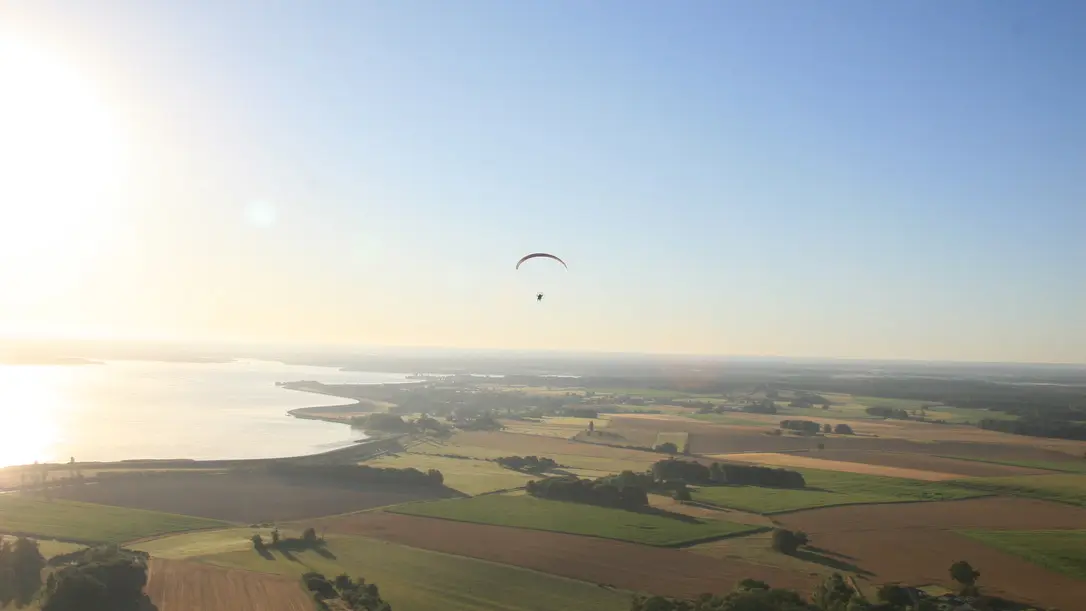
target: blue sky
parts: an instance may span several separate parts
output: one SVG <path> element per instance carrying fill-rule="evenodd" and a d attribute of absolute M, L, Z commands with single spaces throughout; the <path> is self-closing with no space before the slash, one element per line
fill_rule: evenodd
<path fill-rule="evenodd" d="M 1076 2 L 543 2 L 192 2 L 12 3 L 0 9 L 21 36 L 73 62 L 95 82 L 122 125 L 129 152 L 124 199 L 98 249 L 109 253 L 64 295 L 81 306 L 21 309 L 40 326 L 130 335 L 351 343 L 789 355 L 1086 362 L 1086 5 Z M 521 253 L 553 251 L 569 261 L 571 270 L 510 271 Z"/>

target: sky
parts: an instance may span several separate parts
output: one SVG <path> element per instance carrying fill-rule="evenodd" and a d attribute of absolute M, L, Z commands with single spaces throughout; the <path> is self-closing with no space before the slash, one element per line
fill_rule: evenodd
<path fill-rule="evenodd" d="M 220 340 L 339 344 L 1086 363 L 1086 4 L 1076 1 L 834 2 L 578 1 L 217 2 L 0 0 L 0 335 Z M 569 267 L 537 259 L 514 271 L 519 256 L 536 250 L 556 253 Z"/>

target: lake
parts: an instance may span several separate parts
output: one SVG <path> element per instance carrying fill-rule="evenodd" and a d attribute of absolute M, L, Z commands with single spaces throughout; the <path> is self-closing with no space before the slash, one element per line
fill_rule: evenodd
<path fill-rule="evenodd" d="M 136 458 L 169 459 L 267 458 L 308 454 L 346 446 L 366 435 L 345 425 L 292 418 L 286 410 L 300 407 L 343 404 L 349 400 L 279 388 L 274 383 L 307 379 L 328 383 L 372 383 L 406 382 L 405 374 L 346 372 L 333 368 L 289 365 L 264 361 L 239 361 L 225 364 L 113 361 L 98 365 L 2 365 L 0 373 L 0 467 L 36 461 L 65 462 L 72 456 L 78 461 L 112 461 Z"/>

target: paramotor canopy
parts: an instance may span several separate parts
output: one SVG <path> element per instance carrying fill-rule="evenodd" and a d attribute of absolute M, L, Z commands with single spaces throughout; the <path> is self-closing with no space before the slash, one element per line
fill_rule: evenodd
<path fill-rule="evenodd" d="M 546 253 L 531 253 L 521 258 L 516 265 L 516 270 L 527 260 L 535 258 L 548 258 L 559 262 L 568 269 L 568 267 L 562 259 L 552 254 Z"/>

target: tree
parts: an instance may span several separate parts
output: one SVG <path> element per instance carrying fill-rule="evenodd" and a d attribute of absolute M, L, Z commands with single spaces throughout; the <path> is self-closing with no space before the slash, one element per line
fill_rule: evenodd
<path fill-rule="evenodd" d="M 305 542 L 312 545 L 318 542 L 318 538 L 315 529 L 312 527 L 304 529 L 302 538 Z"/>
<path fill-rule="evenodd" d="M 692 497 L 690 492 L 688 488 L 684 485 L 683 485 L 674 491 L 674 499 L 680 501 L 691 501 Z"/>
<path fill-rule="evenodd" d="M 88 549 L 78 560 L 50 575 L 43 597 L 42 611 L 135 611 L 148 606 L 149 602 L 143 591 L 147 581 L 146 553 L 123 549 L 115 546 Z"/>
<path fill-rule="evenodd" d="M 824 423 L 822 426 L 822 431 L 824 434 L 828 434 L 833 432 L 833 427 L 828 423 Z"/>
<path fill-rule="evenodd" d="M 10 560 L 13 599 L 20 605 L 25 605 L 31 601 L 42 585 L 41 572 L 47 563 L 40 552 L 37 541 L 20 536 L 13 545 Z"/>
<path fill-rule="evenodd" d="M 260 534 L 253 534 L 251 539 L 253 546 L 256 551 L 261 552 L 265 551 L 266 546 Z"/>
<path fill-rule="evenodd" d="M 950 566 L 949 571 L 951 578 L 962 585 L 962 593 L 976 593 L 976 580 L 980 577 L 980 572 L 975 570 L 967 561 L 958 561 Z"/>
<path fill-rule="evenodd" d="M 840 423 L 834 427 L 834 431 L 836 434 L 849 435 L 855 434 L 854 433 L 850 426 L 844 423 Z"/>
<path fill-rule="evenodd" d="M 802 531 L 792 531 L 785 529 L 778 529 L 774 531 L 772 538 L 772 548 L 779 552 L 790 555 L 795 553 L 800 546 L 806 545 L 809 541 L 808 536 Z"/>
<path fill-rule="evenodd" d="M 817 444 L 817 448 L 820 450 L 824 450 L 825 448 L 825 444 L 821 442 L 820 442 Z"/>
<path fill-rule="evenodd" d="M 277 527 L 271 533 L 271 538 L 272 546 L 278 545 L 280 541 L 280 533 Z"/>
<path fill-rule="evenodd" d="M 840 574 L 835 573 L 817 586 L 811 598 L 812 602 L 820 609 L 827 611 L 844 611 L 857 593 L 848 585 Z"/>
<path fill-rule="evenodd" d="M 334 584 L 337 590 L 343 591 L 352 588 L 353 583 L 349 575 L 343 573 L 335 577 Z"/>
<path fill-rule="evenodd" d="M 672 455 L 678 453 L 678 448 L 676 444 L 671 442 L 667 442 L 656 445 L 654 449 L 659 452 L 667 453 Z"/>
<path fill-rule="evenodd" d="M 877 596 L 879 600 L 895 607 L 903 607 L 912 604 L 912 599 L 907 590 L 899 585 L 895 584 L 885 584 L 878 589 Z"/>

